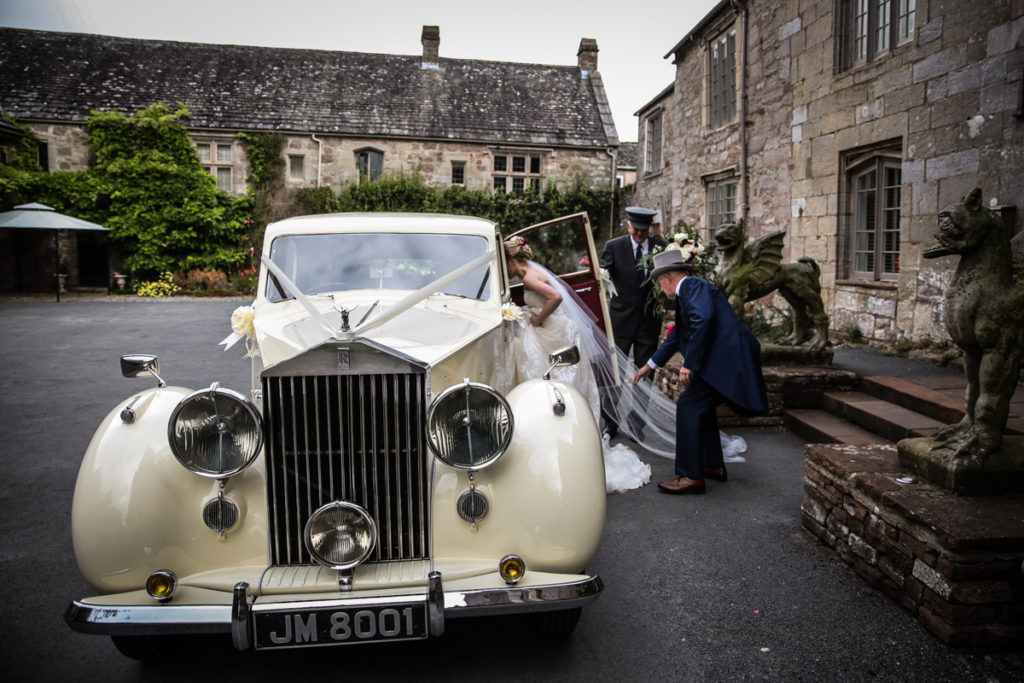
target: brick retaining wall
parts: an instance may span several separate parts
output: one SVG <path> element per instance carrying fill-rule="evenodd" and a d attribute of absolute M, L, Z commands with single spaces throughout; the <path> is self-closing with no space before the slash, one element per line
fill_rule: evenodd
<path fill-rule="evenodd" d="M 829 547 L 865 581 L 900 604 L 941 641 L 954 646 L 1024 644 L 1024 494 L 964 497 L 916 480 L 899 465 L 895 446 L 850 446 L 830 444 L 810 444 L 806 446 L 805 498 L 802 507 L 802 526 Z"/>

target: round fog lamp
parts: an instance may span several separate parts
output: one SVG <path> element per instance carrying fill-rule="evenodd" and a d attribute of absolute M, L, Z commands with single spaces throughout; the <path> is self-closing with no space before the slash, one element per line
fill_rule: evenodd
<path fill-rule="evenodd" d="M 510 585 L 514 585 L 520 581 L 524 575 L 526 568 L 523 559 L 515 555 L 506 555 L 499 563 L 499 573 L 505 582 Z"/>
<path fill-rule="evenodd" d="M 375 547 L 377 533 L 376 526 L 369 513 L 360 506 L 348 502 L 335 501 L 322 506 L 311 515 L 305 526 L 305 545 L 315 561 L 322 565 L 332 569 L 341 570 L 353 568 L 366 560 Z"/>
<path fill-rule="evenodd" d="M 155 599 L 161 602 L 165 602 L 170 600 L 177 584 L 176 576 L 172 570 L 159 570 L 154 572 L 147 578 L 145 586 L 147 593 Z"/>

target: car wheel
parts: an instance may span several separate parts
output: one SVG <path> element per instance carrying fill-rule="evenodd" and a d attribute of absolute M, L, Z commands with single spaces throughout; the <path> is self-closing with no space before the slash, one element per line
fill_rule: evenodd
<path fill-rule="evenodd" d="M 167 654 L 167 642 L 155 636 L 110 636 L 113 644 L 121 654 L 129 658 L 140 661 L 154 658 L 162 653 Z"/>
<path fill-rule="evenodd" d="M 582 608 L 578 607 L 570 609 L 557 611 L 543 612 L 531 615 L 531 627 L 537 635 L 552 639 L 563 639 L 569 637 L 574 630 L 581 616 Z"/>

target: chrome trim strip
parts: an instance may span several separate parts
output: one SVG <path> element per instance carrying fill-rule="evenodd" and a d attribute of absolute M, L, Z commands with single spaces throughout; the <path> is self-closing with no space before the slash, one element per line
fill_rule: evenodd
<path fill-rule="evenodd" d="M 446 591 L 445 596 L 445 615 L 450 618 L 483 616 L 525 612 L 554 611 L 582 606 L 597 598 L 603 589 L 603 583 L 598 576 L 592 576 L 573 583 L 542 586 L 510 586 L 503 588 L 462 591 Z"/>
<path fill-rule="evenodd" d="M 180 605 L 172 603 L 161 605 L 90 605 L 74 600 L 63 614 L 70 627 L 77 632 L 106 635 L 153 635 L 230 633 L 235 643 L 250 641 L 252 613 L 256 611 L 282 611 L 307 608 L 354 607 L 424 599 L 427 603 L 429 635 L 439 635 L 444 632 L 444 619 L 453 618 L 569 609 L 582 606 L 599 597 L 604 585 L 598 576 L 586 577 L 573 583 L 538 586 L 521 586 L 463 591 L 443 591 L 440 573 L 431 572 L 427 594 L 399 595 L 312 601 L 249 603 L 241 583 L 235 586 L 232 605 Z"/>
<path fill-rule="evenodd" d="M 100 606 L 84 604 L 74 600 L 66 610 L 64 616 L 72 630 L 84 633 L 108 635 L 159 635 L 217 633 L 232 633 L 232 607 L 228 605 L 177 605 L 170 603 L 162 605 Z"/>

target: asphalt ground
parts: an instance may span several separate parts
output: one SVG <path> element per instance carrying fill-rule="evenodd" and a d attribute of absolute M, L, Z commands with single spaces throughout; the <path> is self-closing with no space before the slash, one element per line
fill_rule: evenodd
<path fill-rule="evenodd" d="M 707 495 L 674 497 L 660 493 L 654 485 L 609 497 L 605 538 L 591 569 L 606 583 L 601 598 L 586 608 L 575 634 L 565 643 L 539 642 L 516 618 L 451 621 L 445 637 L 421 642 L 263 654 L 235 653 L 222 643 L 173 650 L 159 665 L 142 665 L 121 657 L 106 638 L 72 633 L 60 616 L 71 599 L 92 594 L 75 567 L 70 531 L 70 505 L 80 459 L 99 420 L 123 398 L 153 381 L 121 378 L 117 359 L 124 353 L 155 353 L 168 384 L 199 388 L 219 380 L 225 387 L 246 390 L 250 371 L 239 345 L 226 352 L 216 344 L 230 332 L 229 317 L 239 301 L 109 299 L 95 300 L 0 302 L 0 660 L 7 680 L 212 680 L 521 680 L 1024 681 L 1024 658 L 1011 650 L 949 649 L 923 630 L 910 614 L 865 584 L 799 525 L 803 488 L 803 441 L 781 429 L 737 429 L 749 444 L 745 462 L 730 465 L 728 483 L 709 482 Z M 935 371 L 931 366 L 882 357 L 871 350 L 837 350 L 835 365 L 874 374 Z M 672 462 L 648 456 L 655 483 L 672 477 Z"/>

